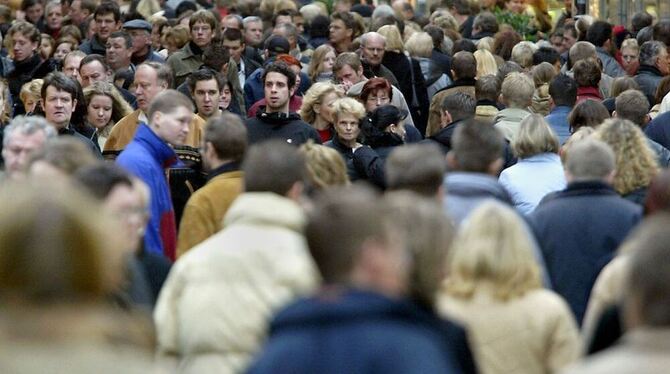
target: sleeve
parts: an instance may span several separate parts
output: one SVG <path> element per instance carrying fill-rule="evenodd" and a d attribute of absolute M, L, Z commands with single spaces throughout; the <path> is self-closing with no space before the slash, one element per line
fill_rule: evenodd
<path fill-rule="evenodd" d="M 179 341 L 178 310 L 179 300 L 185 285 L 184 271 L 186 263 L 182 261 L 175 264 L 169 274 L 159 295 L 153 315 L 155 324 L 157 339 L 157 353 L 160 365 L 170 366 L 174 365 L 174 370 L 178 362 L 179 352 Z"/>
<path fill-rule="evenodd" d="M 355 151 L 353 159 L 355 168 L 358 174 L 371 182 L 375 185 L 383 189 L 384 189 L 386 185 L 385 181 L 384 164 L 384 160 L 371 148 L 367 146 L 363 146 Z"/>
<path fill-rule="evenodd" d="M 552 303 L 548 303 L 548 306 L 555 308 L 554 317 L 549 345 L 547 351 L 547 358 L 548 372 L 557 372 L 561 369 L 574 362 L 578 359 L 582 348 L 577 326 L 571 311 L 566 303 L 561 298 L 556 295 L 553 295 L 556 301 Z"/>
<path fill-rule="evenodd" d="M 393 94 L 393 105 L 400 109 L 405 110 L 410 113 L 410 111 L 405 98 L 401 91 L 394 86 L 393 86 L 392 90 Z M 410 125 L 416 127 L 413 119 L 411 113 L 405 120 L 405 125 Z"/>
<path fill-rule="evenodd" d="M 240 84 L 239 78 L 237 74 L 237 65 L 231 56 L 228 64 L 227 75 L 227 79 L 231 84 L 233 88 L 235 97 L 237 98 L 238 104 L 241 112 L 244 113 L 246 108 L 244 101 L 244 94 L 243 89 Z M 246 105 L 250 105 L 254 103 L 247 103 Z"/>
<path fill-rule="evenodd" d="M 207 213 L 192 200 L 198 196 L 193 195 L 187 204 L 184 210 L 179 228 L 177 251 L 177 259 L 193 247 L 202 242 L 215 233 L 217 229 L 212 221 L 208 219 Z"/>
<path fill-rule="evenodd" d="M 439 129 L 441 118 L 440 108 L 443 95 L 438 92 L 438 93 L 434 95 L 430 102 L 428 118 L 427 129 Z"/>

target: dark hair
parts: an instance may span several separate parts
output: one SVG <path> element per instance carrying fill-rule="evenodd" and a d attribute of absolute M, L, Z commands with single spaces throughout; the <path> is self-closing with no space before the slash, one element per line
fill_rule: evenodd
<path fill-rule="evenodd" d="M 103 16 L 109 14 L 113 14 L 115 22 L 119 22 L 121 18 L 121 15 L 119 7 L 117 3 L 113 1 L 103 1 L 96 9 L 94 13 L 94 20 L 99 16 Z"/>
<path fill-rule="evenodd" d="M 222 34 L 222 36 L 224 40 L 236 41 L 238 40 L 242 42 L 240 43 L 244 43 L 244 39 L 241 31 L 237 29 L 235 29 L 227 28 Z"/>
<path fill-rule="evenodd" d="M 554 65 L 560 60 L 560 55 L 554 48 L 548 47 L 540 47 L 537 51 L 533 53 L 533 65 L 538 65 L 543 62 L 547 62 Z"/>
<path fill-rule="evenodd" d="M 482 32 L 495 34 L 499 31 L 499 27 L 498 22 L 496 17 L 492 12 L 485 11 L 478 14 L 475 18 L 473 24 L 473 28 L 475 27 L 479 28 Z"/>
<path fill-rule="evenodd" d="M 72 100 L 76 100 L 78 97 L 79 88 L 78 87 L 78 82 L 62 73 L 63 72 L 52 72 L 47 75 L 44 79 L 43 84 L 41 90 L 41 97 L 43 101 L 46 99 L 46 94 L 48 86 L 52 86 L 60 91 L 64 91 L 70 94 Z"/>
<path fill-rule="evenodd" d="M 510 59 L 512 50 L 514 46 L 522 41 L 521 36 L 516 32 L 512 30 L 505 30 L 497 33 L 494 37 L 493 53 L 501 58 L 506 61 Z"/>
<path fill-rule="evenodd" d="M 504 140 L 502 133 L 487 122 L 470 119 L 464 123 L 457 127 L 452 139 L 452 150 L 450 151 L 458 164 L 458 170 L 463 171 L 484 173 L 488 172 L 491 164 L 503 156 Z"/>
<path fill-rule="evenodd" d="M 129 174 L 122 168 L 112 163 L 102 162 L 80 168 L 73 176 L 76 181 L 98 199 L 104 200 L 116 186 L 121 185 L 132 187 L 132 181 Z"/>
<path fill-rule="evenodd" d="M 341 12 L 336 12 L 331 15 L 331 21 L 338 20 L 342 20 L 344 24 L 347 29 L 355 30 L 357 26 L 356 25 L 356 21 L 353 15 L 349 12 L 343 11 L 339 11 Z"/>
<path fill-rule="evenodd" d="M 429 34 L 432 39 L 433 43 L 433 48 L 441 50 L 443 46 L 444 42 L 444 31 L 440 27 L 433 25 L 428 25 L 423 28 L 423 31 Z"/>
<path fill-rule="evenodd" d="M 27 9 L 28 8 L 38 4 L 43 6 L 44 5 L 42 1 L 40 0 L 24 0 L 21 2 L 20 9 L 25 12 Z"/>
<path fill-rule="evenodd" d="M 294 88 L 296 81 L 296 77 L 294 72 L 290 69 L 288 65 L 282 62 L 275 62 L 268 65 L 264 70 L 262 76 L 262 81 L 265 85 L 265 81 L 268 74 L 269 73 L 273 72 L 281 74 L 287 77 L 287 81 L 289 89 Z"/>
<path fill-rule="evenodd" d="M 436 144 L 427 143 L 425 144 L 412 144 L 401 147 L 396 147 L 390 154 L 385 164 L 385 173 L 387 188 L 390 190 L 409 190 L 427 197 L 435 197 L 442 184 L 446 167 L 445 157 L 440 149 Z"/>
<path fill-rule="evenodd" d="M 224 47 L 220 40 L 214 38 L 209 45 L 204 48 L 202 57 L 203 59 L 203 65 L 212 69 L 218 72 L 222 70 L 223 66 L 230 61 L 230 53 L 227 48 Z"/>
<path fill-rule="evenodd" d="M 606 119 L 610 118 L 609 110 L 599 101 L 588 99 L 583 101 L 575 106 L 568 116 L 568 121 L 571 133 L 575 132 L 582 127 L 592 127 L 594 128 L 600 125 Z"/>
<path fill-rule="evenodd" d="M 109 39 L 116 38 L 123 38 L 125 42 L 126 48 L 128 49 L 132 48 L 132 38 L 128 32 L 120 30 L 122 31 L 117 31 L 113 32 L 110 34 Z"/>
<path fill-rule="evenodd" d="M 478 78 L 475 84 L 475 96 L 476 100 L 488 100 L 496 102 L 498 99 L 500 92 L 500 80 L 494 75 L 486 75 Z"/>
<path fill-rule="evenodd" d="M 549 93 L 556 106 L 565 106 L 572 107 L 575 105 L 577 96 L 577 84 L 574 79 L 565 74 L 559 74 L 552 79 L 549 85 Z"/>
<path fill-rule="evenodd" d="M 452 117 L 453 121 L 462 120 L 466 118 L 474 116 L 476 108 L 476 100 L 471 96 L 461 92 L 456 92 L 456 93 L 445 96 L 441 104 L 441 111 L 448 111 Z"/>
<path fill-rule="evenodd" d="M 632 122 L 641 128 L 646 124 L 647 116 L 649 109 L 649 103 L 645 95 L 641 91 L 633 89 L 629 89 L 617 96 L 615 100 L 615 109 L 617 118 L 626 119 Z"/>
<path fill-rule="evenodd" d="M 609 97 L 614 98 L 623 92 L 629 89 L 633 89 L 640 90 L 640 87 L 633 77 L 627 76 L 622 76 L 613 79 L 610 88 Z"/>
<path fill-rule="evenodd" d="M 638 31 L 636 37 L 639 47 L 643 44 L 648 41 L 654 40 L 653 31 L 654 33 L 654 28 L 651 26 L 647 26 Z"/>
<path fill-rule="evenodd" d="M 639 11 L 634 14 L 631 21 L 631 25 L 633 34 L 637 34 L 642 28 L 653 25 L 653 19 L 652 15 L 645 11 Z"/>
<path fill-rule="evenodd" d="M 223 90 L 225 84 L 224 79 L 221 74 L 210 69 L 204 68 L 206 69 L 200 69 L 195 71 L 188 76 L 187 82 L 189 89 L 193 94 L 195 90 L 198 81 L 206 81 L 214 79 L 216 81 L 219 92 Z"/>
<path fill-rule="evenodd" d="M 662 41 L 666 46 L 670 44 L 670 20 L 662 20 L 658 22 L 653 26 L 653 40 Z"/>
<path fill-rule="evenodd" d="M 573 68 L 574 78 L 579 88 L 580 87 L 598 87 L 601 77 L 601 70 L 599 64 L 592 58 L 587 58 L 589 59 L 580 60 L 576 62 Z"/>
<path fill-rule="evenodd" d="M 608 39 L 612 39 L 612 25 L 607 22 L 598 20 L 592 23 L 590 27 L 588 28 L 586 36 L 586 40 L 592 44 L 597 47 L 602 47 Z"/>
<path fill-rule="evenodd" d="M 293 20 L 293 18 L 296 14 L 295 10 L 289 9 L 283 9 L 273 15 L 272 20 L 272 26 L 275 27 L 276 25 L 277 18 L 281 16 L 291 16 L 291 20 Z"/>
<path fill-rule="evenodd" d="M 230 159 L 239 162 L 243 160 L 247 147 L 248 140 L 246 127 L 239 116 L 228 112 L 224 112 L 221 117 L 210 119 L 205 126 L 204 137 L 205 141 L 211 143 L 213 148 L 216 153 L 218 158 L 222 160 Z"/>
<path fill-rule="evenodd" d="M 466 78 L 475 79 L 477 72 L 477 63 L 473 53 L 465 51 L 460 51 L 462 52 L 455 53 L 452 60 L 452 68 L 455 74 L 457 79 L 468 79 Z"/>
<path fill-rule="evenodd" d="M 106 71 L 111 71 L 111 67 L 107 64 L 104 57 L 100 55 L 96 54 L 90 54 L 83 58 L 80 63 L 80 68 L 88 64 L 96 61 L 100 63 Z"/>
<path fill-rule="evenodd" d="M 473 53 L 477 50 L 477 48 L 473 41 L 472 41 L 468 39 L 459 39 L 453 43 L 452 49 L 452 53 L 455 54 L 462 51 Z"/>
<path fill-rule="evenodd" d="M 517 63 L 513 61 L 507 61 L 498 67 L 497 75 L 496 76 L 499 81 L 500 86 L 504 80 L 510 73 L 515 72 L 523 72 L 523 68 Z"/>
<path fill-rule="evenodd" d="M 278 140 L 270 140 L 252 146 L 245 157 L 242 168 L 244 172 L 244 183 L 246 192 L 272 192 L 277 194 L 283 196 L 298 182 L 302 182 L 306 174 L 306 163 L 304 157 L 297 148 L 288 144 L 284 141 Z"/>
<path fill-rule="evenodd" d="M 471 9 L 470 2 L 467 0 L 453 0 L 452 5 L 452 6 L 456 11 L 459 15 L 470 15 L 472 11 Z"/>
<path fill-rule="evenodd" d="M 318 15 L 309 23 L 309 35 L 311 38 L 328 37 L 329 35 L 329 29 L 330 19 L 326 16 L 322 15 Z"/>
<path fill-rule="evenodd" d="M 655 103 L 653 104 L 660 104 L 665 96 L 670 92 L 670 76 L 664 76 L 659 83 L 656 90 L 655 95 Z"/>
<path fill-rule="evenodd" d="M 192 100 L 177 90 L 171 89 L 167 89 L 157 95 L 152 101 L 146 114 L 149 121 L 153 121 L 153 117 L 156 112 L 167 113 L 172 113 L 179 108 L 183 107 L 191 111 L 194 111 L 194 106 Z"/>
<path fill-rule="evenodd" d="M 366 81 L 362 88 L 361 93 L 359 96 L 360 100 L 364 103 L 368 98 L 370 94 L 377 91 L 381 89 L 385 90 L 389 96 L 389 100 L 393 99 L 392 98 L 393 92 L 391 84 L 384 78 L 376 77 L 370 79 Z"/>

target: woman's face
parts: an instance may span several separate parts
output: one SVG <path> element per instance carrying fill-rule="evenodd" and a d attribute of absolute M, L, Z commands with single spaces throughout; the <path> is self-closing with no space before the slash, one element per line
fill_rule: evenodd
<path fill-rule="evenodd" d="M 102 129 L 110 123 L 112 115 L 112 99 L 105 95 L 94 95 L 89 102 L 87 109 L 87 119 L 89 123 L 97 129 Z"/>
<path fill-rule="evenodd" d="M 220 107 L 222 110 L 226 110 L 229 108 L 232 97 L 232 92 L 231 94 L 230 86 L 226 84 L 221 92 Z"/>
<path fill-rule="evenodd" d="M 378 90 L 371 92 L 368 97 L 364 104 L 367 112 L 373 112 L 377 107 L 391 103 L 390 96 L 388 92 L 384 89 L 378 89 Z"/>
<path fill-rule="evenodd" d="M 72 51 L 72 44 L 67 42 L 66 43 L 62 43 L 57 46 L 56 51 L 55 51 L 53 56 L 55 60 L 61 61 L 65 56 L 68 53 Z"/>
<path fill-rule="evenodd" d="M 332 71 L 336 58 L 334 51 L 330 50 L 332 51 L 327 52 L 322 62 L 321 72 L 327 73 L 332 72 Z"/>
<path fill-rule="evenodd" d="M 318 115 L 326 122 L 331 124 L 334 122 L 333 115 L 333 103 L 338 99 L 338 95 L 334 92 L 331 92 L 323 96 L 321 103 L 318 106 Z"/>
<path fill-rule="evenodd" d="M 626 47 L 621 49 L 623 65 L 624 69 L 628 69 L 630 66 L 635 64 L 639 62 L 639 54 L 637 50 L 633 48 Z"/>
<path fill-rule="evenodd" d="M 397 124 L 393 124 L 387 127 L 385 130 L 387 132 L 393 133 L 399 136 L 404 140 L 406 136 L 406 132 L 405 127 L 404 120 L 400 120 Z"/>
<path fill-rule="evenodd" d="M 42 38 L 39 49 L 40 51 L 40 55 L 45 59 L 47 59 L 51 57 L 53 50 L 53 48 L 50 42 L 46 38 Z"/>
<path fill-rule="evenodd" d="M 360 133 L 359 123 L 359 119 L 353 115 L 349 113 L 340 113 L 334 126 L 338 138 L 344 142 L 355 142 L 358 137 Z"/>
<path fill-rule="evenodd" d="M 24 103 L 24 106 L 26 113 L 33 113 L 38 102 L 37 100 L 31 97 L 28 97 Z"/>

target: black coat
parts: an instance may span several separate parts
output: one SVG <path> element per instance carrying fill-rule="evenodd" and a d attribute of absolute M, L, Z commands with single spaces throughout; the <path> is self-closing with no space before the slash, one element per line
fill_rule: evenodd
<path fill-rule="evenodd" d="M 426 127 L 428 119 L 428 111 L 430 103 L 428 96 L 426 84 L 418 61 L 414 59 L 410 59 L 402 53 L 386 51 L 382 60 L 382 64 L 392 72 L 398 80 L 398 87 L 404 96 L 410 110 L 415 125 L 421 134 L 425 134 Z M 413 92 L 416 92 L 416 103 L 413 103 Z M 412 74 L 414 78 L 414 85 L 412 85 Z"/>
<path fill-rule="evenodd" d="M 42 78 L 50 72 L 47 66 L 44 66 L 39 55 L 36 52 L 33 56 L 23 61 L 19 62 L 14 61 L 14 69 L 7 76 L 8 87 L 12 97 L 13 109 L 13 116 L 24 114 L 25 110 L 22 102 L 20 99 L 20 91 L 22 86 L 34 79 Z"/>
<path fill-rule="evenodd" d="M 339 152 L 345 161 L 347 168 L 347 173 L 349 178 L 352 182 L 357 180 L 361 178 L 355 168 L 354 163 L 354 153 L 352 149 L 345 145 L 341 143 L 337 135 L 334 135 L 331 140 L 330 140 L 323 144 L 328 147 L 332 148 Z"/>
<path fill-rule="evenodd" d="M 294 113 L 265 113 L 265 107 L 261 107 L 255 118 L 248 118 L 245 123 L 247 128 L 248 134 L 249 144 L 253 144 L 272 139 L 281 139 L 296 146 L 302 145 L 311 139 L 317 144 L 321 144 L 321 140 L 317 131 L 311 126 L 302 120 L 298 114 Z"/>

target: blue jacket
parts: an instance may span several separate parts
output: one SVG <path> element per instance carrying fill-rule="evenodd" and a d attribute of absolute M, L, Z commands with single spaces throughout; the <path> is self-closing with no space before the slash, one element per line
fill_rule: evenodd
<path fill-rule="evenodd" d="M 581 324 L 593 285 L 602 268 L 613 258 L 614 253 L 630 231 L 641 219 L 641 207 L 622 198 L 608 185 L 601 181 L 571 182 L 565 190 L 547 196 L 530 216 L 531 226 L 540 245 L 554 290 L 566 299 L 577 320 Z"/>
<path fill-rule="evenodd" d="M 570 136 L 571 135 L 568 120 L 568 116 L 572 109 L 567 106 L 558 106 L 553 108 L 547 116 L 545 116 L 545 119 L 552 129 L 556 134 L 558 136 L 560 144 L 563 145 Z"/>
<path fill-rule="evenodd" d="M 666 148 L 670 150 L 670 112 L 659 114 L 659 115 L 650 122 L 647 125 L 644 129 L 645 134 L 652 140 Z"/>
<path fill-rule="evenodd" d="M 467 217 L 472 212 L 482 203 L 490 199 L 493 199 L 511 206 L 513 205 L 510 195 L 495 177 L 483 173 L 465 172 L 454 171 L 447 173 L 443 184 L 447 192 L 444 204 L 445 211 L 454 221 L 457 226 L 461 224 Z"/>
<path fill-rule="evenodd" d="M 147 184 L 151 192 L 150 211 L 150 219 L 144 239 L 145 249 L 150 252 L 162 254 L 171 259 L 175 260 L 176 246 L 176 230 L 175 217 L 168 182 L 166 177 L 165 170 L 179 162 L 176 154 L 172 148 L 155 134 L 145 123 L 140 124 L 133 139 L 117 158 L 115 162 Z"/>
<path fill-rule="evenodd" d="M 391 299 L 372 292 L 340 289 L 326 289 L 318 296 L 298 301 L 277 314 L 272 323 L 268 343 L 249 370 L 249 374 L 280 373 L 317 373 L 321 374 L 342 373 L 356 374 L 391 373 L 461 373 L 450 346 L 450 341 L 442 329 L 441 321 L 409 302 Z"/>

